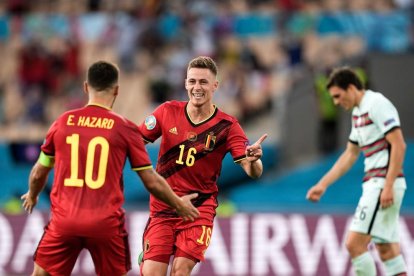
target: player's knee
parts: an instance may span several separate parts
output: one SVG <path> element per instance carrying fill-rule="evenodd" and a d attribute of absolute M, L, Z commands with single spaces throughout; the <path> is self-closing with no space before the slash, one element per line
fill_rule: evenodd
<path fill-rule="evenodd" d="M 368 251 L 368 246 L 371 240 L 371 237 L 367 235 L 356 233 L 351 231 L 349 234 L 345 243 L 345 245 L 352 258 L 354 258 L 363 254 Z"/>
<path fill-rule="evenodd" d="M 348 239 L 345 244 L 346 247 L 348 251 L 352 258 L 356 258 L 355 257 L 360 255 L 367 251 L 367 247 L 357 243 L 353 240 Z"/>
<path fill-rule="evenodd" d="M 171 275 L 174 276 L 189 276 L 195 264 L 195 263 L 188 261 L 175 261 L 173 264 L 171 271 Z"/>
<path fill-rule="evenodd" d="M 392 259 L 400 254 L 400 252 L 398 244 L 386 243 L 382 244 L 376 244 L 376 248 L 380 257 L 380 258 L 382 261 L 386 261 Z"/>
<path fill-rule="evenodd" d="M 354 254 L 352 254 L 355 250 L 355 246 L 353 242 L 349 239 L 347 239 L 345 243 L 345 245 L 348 251 L 351 255 L 351 256 Z"/>
<path fill-rule="evenodd" d="M 383 260 L 383 261 L 391 258 L 392 257 L 391 253 L 389 249 L 389 247 L 380 246 L 376 246 L 377 250 L 381 260 Z"/>
<path fill-rule="evenodd" d="M 163 276 L 167 274 L 168 264 L 168 262 L 166 263 L 159 261 L 150 260 L 146 260 L 141 262 L 140 267 L 140 271 L 141 275 L 148 276 Z"/>
<path fill-rule="evenodd" d="M 41 267 L 35 263 L 34 266 L 34 270 L 31 276 L 49 276 L 50 274 L 48 273 Z"/>
<path fill-rule="evenodd" d="M 172 270 L 171 271 L 171 275 L 174 276 L 189 276 L 191 274 L 192 268 L 193 267 L 182 265 L 178 265 L 180 266 L 173 266 Z"/>
<path fill-rule="evenodd" d="M 148 265 L 145 269 L 145 265 L 143 265 L 140 270 L 141 275 L 144 276 L 162 276 L 166 275 L 166 272 L 164 273 L 161 272 L 148 267 Z"/>

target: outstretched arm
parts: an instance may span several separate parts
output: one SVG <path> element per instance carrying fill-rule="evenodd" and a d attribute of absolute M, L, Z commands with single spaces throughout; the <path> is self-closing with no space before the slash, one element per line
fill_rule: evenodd
<path fill-rule="evenodd" d="M 322 196 L 325 192 L 327 188 L 337 180 L 349 170 L 358 158 L 360 150 L 358 146 L 348 141 L 347 147 L 338 159 L 330 170 L 320 179 L 318 183 L 309 189 L 306 196 L 308 200 L 315 202 L 319 201 Z"/>
<path fill-rule="evenodd" d="M 263 171 L 263 167 L 262 163 L 260 159 L 262 157 L 263 153 L 261 143 L 266 139 L 268 135 L 264 134 L 253 144 L 249 146 L 246 147 L 246 159 L 242 160 L 240 164 L 246 173 L 246 174 L 252 178 L 256 178 L 260 177 Z"/>
<path fill-rule="evenodd" d="M 137 172 L 144 184 L 147 190 L 153 195 L 170 206 L 175 209 L 179 216 L 180 216 L 185 220 L 190 220 L 192 221 L 199 216 L 199 211 L 192 205 L 191 200 L 197 197 L 196 193 L 184 196 L 180 198 L 175 193 L 168 184 L 165 179 L 152 169 L 148 169 Z"/>
<path fill-rule="evenodd" d="M 53 167 L 46 167 L 39 163 L 39 160 L 33 167 L 30 174 L 29 179 L 29 189 L 27 193 L 21 196 L 21 198 L 23 201 L 22 205 L 25 210 L 30 214 L 38 201 L 38 197 L 40 193 L 43 189 L 45 187 L 48 175 L 52 168 Z"/>

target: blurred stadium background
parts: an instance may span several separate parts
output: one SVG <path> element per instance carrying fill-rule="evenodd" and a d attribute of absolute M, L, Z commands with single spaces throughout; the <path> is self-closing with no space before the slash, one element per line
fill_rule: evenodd
<path fill-rule="evenodd" d="M 227 155 L 219 183 L 221 194 L 217 222 L 205 262 L 196 268 L 195 275 L 352 275 L 348 255 L 343 244 L 347 224 L 359 197 L 363 167 L 361 158 L 351 171 L 330 189 L 318 205 L 305 201 L 305 193 L 334 162 L 346 143 L 350 126 L 349 115 L 333 107 L 323 87 L 327 72 L 334 66 L 347 64 L 357 67 L 368 87 L 383 93 L 393 101 L 399 111 L 408 147 L 405 164 L 408 188 L 402 210 L 401 227 L 402 248 L 410 274 L 414 274 L 414 197 L 411 189 L 414 182 L 414 119 L 412 107 L 414 100 L 414 43 L 414 8 L 411 0 L 134 0 L 0 0 L 0 172 L 1 176 L 0 213 L 0 275 L 28 275 L 32 269 L 32 255 L 48 218 L 50 179 L 36 212 L 27 217 L 20 208 L 20 195 L 26 192 L 28 174 L 39 153 L 39 147 L 50 123 L 63 111 L 84 105 L 86 99 L 81 90 L 86 67 L 98 58 L 117 62 L 121 69 L 121 93 L 113 109 L 138 124 L 158 104 L 169 99 L 187 99 L 183 86 L 187 61 L 198 55 L 210 55 L 218 61 L 221 85 L 214 102 L 223 110 L 238 117 L 251 140 L 255 141 L 263 133 L 270 133 L 264 147 L 265 174 L 259 181 L 250 181 Z M 148 195 L 127 164 L 125 171 L 125 188 L 133 266 L 130 276 L 139 274 L 136 259 L 141 247 L 140 239 L 146 222 Z M 93 268 L 89 255 L 83 254 L 75 269 L 74 275 L 94 275 Z M 158 148 L 157 143 L 147 148 L 155 164 Z"/>

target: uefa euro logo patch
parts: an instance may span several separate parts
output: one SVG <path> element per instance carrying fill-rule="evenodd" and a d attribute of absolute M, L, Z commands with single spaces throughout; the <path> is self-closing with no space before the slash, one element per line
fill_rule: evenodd
<path fill-rule="evenodd" d="M 147 117 L 146 118 L 144 123 L 148 131 L 149 130 L 153 130 L 155 128 L 156 124 L 156 119 L 154 115 L 150 115 Z"/>

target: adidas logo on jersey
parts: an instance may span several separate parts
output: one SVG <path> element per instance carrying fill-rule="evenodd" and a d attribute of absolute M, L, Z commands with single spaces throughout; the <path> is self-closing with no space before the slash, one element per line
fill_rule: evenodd
<path fill-rule="evenodd" d="M 178 128 L 174 127 L 170 129 L 169 132 L 176 135 L 178 134 L 177 129 Z"/>

